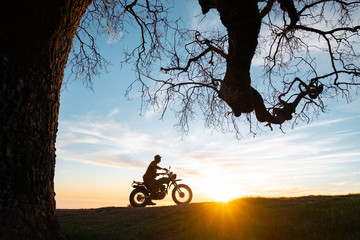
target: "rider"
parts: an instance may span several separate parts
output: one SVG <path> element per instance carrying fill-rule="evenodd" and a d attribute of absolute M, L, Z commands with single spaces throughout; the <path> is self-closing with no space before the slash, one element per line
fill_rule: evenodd
<path fill-rule="evenodd" d="M 162 168 L 157 165 L 161 161 L 161 157 L 160 155 L 156 155 L 155 154 L 154 159 L 149 165 L 147 169 L 145 174 L 143 176 L 144 183 L 150 187 L 151 189 L 150 196 L 149 200 L 147 204 L 150 205 L 157 205 L 151 201 L 151 200 L 155 198 L 155 195 L 158 189 L 158 186 L 155 179 L 159 174 L 157 173 L 157 169 L 164 170 L 166 170 L 166 168 Z"/>

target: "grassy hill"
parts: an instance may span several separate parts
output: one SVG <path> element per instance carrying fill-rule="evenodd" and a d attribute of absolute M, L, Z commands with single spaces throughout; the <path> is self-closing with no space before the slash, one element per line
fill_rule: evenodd
<path fill-rule="evenodd" d="M 237 199 L 227 203 L 196 203 L 184 206 L 170 206 L 139 208 L 111 207 L 95 209 L 67 210 L 57 210 L 60 224 L 62 230 L 69 240 L 134 239 L 169 239 L 173 240 L 182 239 L 209 240 L 213 239 L 250 240 L 261 240 L 265 239 L 274 240 L 289 239 L 320 240 L 337 239 L 342 240 L 349 239 L 360 240 L 360 193 L 343 196 L 310 196 L 291 198 L 266 198 L 254 197 Z"/>

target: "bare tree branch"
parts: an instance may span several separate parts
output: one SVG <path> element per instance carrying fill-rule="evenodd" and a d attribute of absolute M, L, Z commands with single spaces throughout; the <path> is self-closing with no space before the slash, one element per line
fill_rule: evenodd
<path fill-rule="evenodd" d="M 205 6 L 205 1 L 199 3 L 204 8 L 216 8 L 220 15 L 221 21 L 227 29 L 227 36 L 226 41 L 218 41 L 217 36 L 200 38 L 204 33 L 196 33 L 193 40 L 187 44 L 185 57 L 178 54 L 178 49 L 172 56 L 170 66 L 160 68 L 166 73 L 172 75 L 170 79 L 162 81 L 161 88 L 166 88 L 173 94 L 188 98 L 195 95 L 181 95 L 181 90 L 186 91 L 196 85 L 203 88 L 209 89 L 212 93 L 217 95 L 213 101 L 224 102 L 231 108 L 226 110 L 235 116 L 246 114 L 246 119 L 253 121 L 248 114 L 254 112 L 258 122 L 266 122 L 269 127 L 273 124 L 281 124 L 292 119 L 294 123 L 301 119 L 309 122 L 311 110 L 316 115 L 325 109 L 322 98 L 333 97 L 332 89 L 348 94 L 348 87 L 359 86 L 359 47 L 355 47 L 360 39 L 359 32 L 359 16 L 355 12 L 360 10 L 360 1 L 325 0 L 315 1 L 303 0 L 257 1 L 263 5 L 259 7 L 249 1 L 244 1 L 240 4 L 235 1 L 223 1 L 219 0 Z M 267 50 L 265 70 L 267 78 L 262 79 L 269 88 L 269 95 L 264 97 L 251 85 L 250 64 L 253 59 L 256 48 Z M 320 63 L 317 59 L 320 52 L 327 60 L 330 66 L 322 69 L 316 66 Z M 214 108 L 205 115 L 224 117 L 220 114 L 213 113 L 218 110 Z M 337 20 L 328 20 L 328 16 L 336 16 Z M 219 66 L 208 67 L 209 63 L 214 64 L 215 61 Z M 268 28 L 260 32 L 260 25 Z M 177 92 L 171 91 L 177 87 Z M 218 70 L 225 67 L 225 71 Z M 217 58 L 222 60 L 213 61 Z M 183 80 L 187 78 L 192 81 Z M 202 106 L 200 100 L 198 104 Z"/>
<path fill-rule="evenodd" d="M 222 130 L 231 128 L 240 135 L 237 123 L 241 118 L 250 123 L 250 132 L 256 133 L 261 122 L 272 129 L 272 123 L 280 125 L 291 120 L 294 125 L 300 121 L 307 122 L 325 110 L 324 100 L 342 94 L 348 99 L 351 88 L 360 86 L 360 14 L 360 1 L 334 0 L 254 0 L 198 0 L 204 14 L 213 8 L 218 13 L 225 30 L 215 30 L 204 32 L 180 27 L 180 20 L 169 20 L 170 5 L 161 0 L 96 0 L 92 5 L 78 30 L 76 41 L 73 46 L 73 58 L 69 61 L 69 65 L 87 62 L 72 69 L 74 76 L 82 75 L 86 82 L 91 83 L 91 78 L 109 63 L 100 55 L 93 37 L 89 33 L 91 29 L 101 32 L 125 32 L 124 24 L 130 24 L 139 30 L 139 44 L 124 54 L 124 62 L 135 65 L 136 78 L 127 90 L 127 94 L 133 89 L 135 83 L 139 83 L 144 107 L 149 104 L 163 109 L 163 114 L 170 108 L 175 111 L 179 121 L 178 127 L 185 133 L 188 129 L 188 122 L 201 112 L 204 116 L 206 126 L 212 126 Z M 253 62 L 259 62 L 259 58 L 264 60 L 262 80 L 250 76 L 251 71 L 261 69 Z M 157 73 L 159 68 L 162 74 Z"/>

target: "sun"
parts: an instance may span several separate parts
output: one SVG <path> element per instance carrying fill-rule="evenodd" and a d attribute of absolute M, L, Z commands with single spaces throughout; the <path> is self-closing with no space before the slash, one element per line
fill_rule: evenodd
<path fill-rule="evenodd" d="M 211 196 L 215 201 L 222 202 L 227 202 L 232 200 L 238 197 L 236 194 L 235 190 L 228 186 L 224 185 L 218 185 L 220 186 L 216 186 L 212 191 Z"/>
<path fill-rule="evenodd" d="M 202 169 L 200 173 L 200 177 L 202 181 L 203 185 L 203 189 L 208 197 L 214 201 L 219 202 L 227 202 L 240 197 L 239 194 L 241 190 L 236 185 L 232 184 L 234 181 L 234 175 L 230 174 L 226 171 L 220 167 L 216 166 L 209 166 Z"/>
<path fill-rule="evenodd" d="M 233 186 L 235 185 L 230 185 L 231 181 L 227 177 L 223 176 L 214 176 L 214 177 L 208 180 L 209 184 L 209 197 L 211 197 L 214 201 L 223 202 L 227 202 L 231 200 L 235 199 L 239 197 L 238 192 L 240 190 Z"/>

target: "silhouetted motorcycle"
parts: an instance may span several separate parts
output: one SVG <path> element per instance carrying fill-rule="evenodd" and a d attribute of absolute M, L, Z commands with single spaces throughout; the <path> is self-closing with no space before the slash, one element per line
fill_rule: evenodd
<path fill-rule="evenodd" d="M 165 198 L 169 191 L 172 186 L 173 186 L 172 194 L 172 198 L 175 203 L 179 205 L 184 204 L 188 204 L 191 202 L 193 195 L 192 191 L 188 185 L 176 183 L 183 180 L 181 179 L 176 179 L 177 175 L 167 169 L 165 173 L 159 173 L 166 176 L 156 180 L 159 187 L 154 200 L 160 200 Z M 134 189 L 131 193 L 129 198 L 130 202 L 133 207 L 144 207 L 147 205 L 150 194 L 150 188 L 144 184 L 144 182 L 133 181 L 132 186 Z"/>

